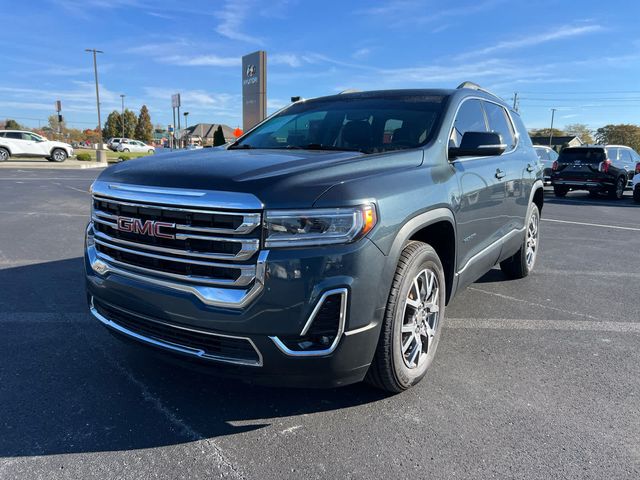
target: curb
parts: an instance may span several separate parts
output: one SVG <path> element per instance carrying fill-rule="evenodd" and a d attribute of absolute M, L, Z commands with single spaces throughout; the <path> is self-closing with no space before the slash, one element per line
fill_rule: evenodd
<path fill-rule="evenodd" d="M 60 163 L 44 161 L 46 162 L 30 162 L 26 161 L 16 162 L 8 161 L 0 163 L 0 169 L 9 169 L 7 168 L 16 169 L 86 169 L 105 168 L 110 165 L 107 163 L 100 163 L 91 161 L 83 162 L 78 162 L 68 163 L 66 162 Z"/>

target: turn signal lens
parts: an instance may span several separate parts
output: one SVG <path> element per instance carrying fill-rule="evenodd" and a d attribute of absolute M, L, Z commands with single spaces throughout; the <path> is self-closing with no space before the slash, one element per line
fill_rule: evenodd
<path fill-rule="evenodd" d="M 377 217 L 375 207 L 372 205 L 367 205 L 362 208 L 361 212 L 363 219 L 363 226 L 362 230 L 358 236 L 363 236 L 370 232 L 377 223 Z"/>
<path fill-rule="evenodd" d="M 636 165 L 635 172 L 636 174 L 640 174 L 640 163 L 639 161 Z"/>

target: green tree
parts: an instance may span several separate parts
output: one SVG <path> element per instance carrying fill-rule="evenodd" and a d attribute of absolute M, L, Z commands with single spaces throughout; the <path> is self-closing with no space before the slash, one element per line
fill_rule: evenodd
<path fill-rule="evenodd" d="M 550 128 L 543 128 L 541 129 L 533 129 L 529 130 L 529 133 L 530 137 L 538 136 L 549 137 L 551 132 L 553 133 L 553 137 L 563 136 L 567 134 L 562 130 L 555 128 L 554 127 L 552 131 Z"/>
<path fill-rule="evenodd" d="M 137 117 L 133 111 L 125 109 L 124 114 L 124 119 L 125 127 L 124 129 L 126 138 L 134 138 L 138 121 Z M 122 124 L 120 127 L 120 132 L 122 132 Z"/>
<path fill-rule="evenodd" d="M 153 142 L 153 127 L 147 106 L 143 105 L 141 108 L 137 121 L 135 132 L 135 139 L 142 141 L 148 144 Z"/>
<path fill-rule="evenodd" d="M 105 141 L 111 138 L 116 137 L 120 137 L 122 134 L 122 129 L 121 116 L 119 112 L 114 110 L 109 114 L 104 126 L 103 133 L 103 138 Z"/>
<path fill-rule="evenodd" d="M 637 151 L 640 150 L 640 126 L 629 124 L 609 124 L 596 130 L 596 139 L 599 144 L 617 144 L 629 146 Z"/>
<path fill-rule="evenodd" d="M 213 142 L 213 146 L 217 146 L 222 145 L 226 142 L 223 131 L 221 125 L 218 125 L 218 126 L 214 133 Z"/>
<path fill-rule="evenodd" d="M 20 124 L 16 121 L 12 119 L 7 119 L 5 122 L 5 129 L 14 130 L 20 130 L 22 129 Z"/>
<path fill-rule="evenodd" d="M 594 131 L 584 124 L 577 123 L 573 124 L 566 125 L 564 129 L 568 135 L 574 135 L 578 137 L 586 144 L 590 144 L 594 143 L 593 137 Z"/>

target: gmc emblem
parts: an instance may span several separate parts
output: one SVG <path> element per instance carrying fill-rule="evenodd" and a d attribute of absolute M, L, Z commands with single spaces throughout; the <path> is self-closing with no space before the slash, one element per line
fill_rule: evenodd
<path fill-rule="evenodd" d="M 117 229 L 121 231 L 169 239 L 175 239 L 175 234 L 163 232 L 161 229 L 166 228 L 175 228 L 175 223 L 170 223 L 157 221 L 147 220 L 143 222 L 142 220 L 136 218 L 124 217 L 117 217 Z"/>

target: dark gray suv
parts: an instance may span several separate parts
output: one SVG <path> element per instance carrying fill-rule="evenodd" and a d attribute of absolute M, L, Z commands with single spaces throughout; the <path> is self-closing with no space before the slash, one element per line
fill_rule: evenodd
<path fill-rule="evenodd" d="M 446 306 L 457 291 L 480 277 L 498 263 L 509 278 L 525 278 L 535 265 L 539 242 L 539 221 L 543 203 L 542 170 L 519 115 L 499 98 L 468 82 L 453 90 L 403 90 L 350 93 L 296 102 L 264 121 L 223 151 L 201 150 L 117 164 L 104 171 L 92 186 L 92 216 L 86 235 L 87 296 L 92 314 L 115 334 L 149 346 L 179 361 L 189 360 L 216 373 L 287 386 L 338 386 L 366 379 L 378 387 L 397 393 L 419 382 L 432 362 L 442 331 Z"/>

